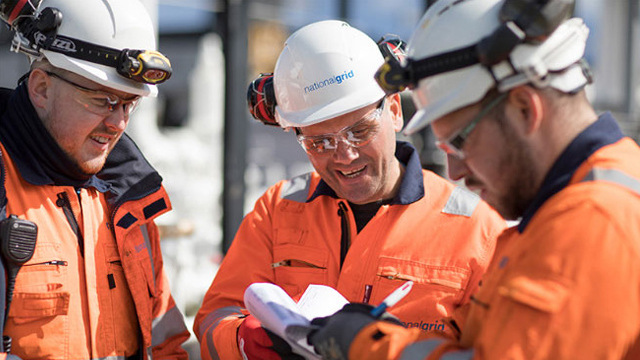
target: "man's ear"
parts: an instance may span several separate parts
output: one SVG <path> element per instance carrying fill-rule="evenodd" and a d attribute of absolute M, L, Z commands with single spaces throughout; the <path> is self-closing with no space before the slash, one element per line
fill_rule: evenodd
<path fill-rule="evenodd" d="M 45 109 L 49 100 L 52 95 L 51 88 L 51 79 L 44 70 L 38 68 L 34 68 L 31 72 L 28 79 L 28 88 L 29 96 L 33 104 L 36 109 Z"/>
<path fill-rule="evenodd" d="M 388 97 L 386 101 L 389 103 L 389 110 L 393 117 L 394 130 L 397 132 L 401 131 L 404 125 L 404 121 L 403 117 L 401 99 L 400 95 L 397 93 Z"/>
<path fill-rule="evenodd" d="M 541 125 L 544 114 L 544 107 L 542 97 L 538 91 L 532 87 L 527 85 L 523 85 L 515 88 L 510 91 L 508 98 L 509 103 L 517 112 L 520 119 L 524 121 L 524 131 L 528 134 L 536 132 Z"/>

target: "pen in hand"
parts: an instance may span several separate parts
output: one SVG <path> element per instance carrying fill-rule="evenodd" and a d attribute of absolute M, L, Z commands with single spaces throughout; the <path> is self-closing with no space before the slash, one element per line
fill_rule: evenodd
<path fill-rule="evenodd" d="M 408 281 L 395 290 L 390 294 L 377 306 L 371 310 L 370 314 L 374 317 L 378 317 L 384 313 L 387 308 L 393 306 L 408 294 L 412 287 L 414 281 Z"/>

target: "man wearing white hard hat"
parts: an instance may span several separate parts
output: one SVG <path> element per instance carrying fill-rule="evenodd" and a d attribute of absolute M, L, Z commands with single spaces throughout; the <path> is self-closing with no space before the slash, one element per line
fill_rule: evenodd
<path fill-rule="evenodd" d="M 408 143 L 395 141 L 403 123 L 399 94 L 386 95 L 375 82 L 374 74 L 384 61 L 383 50 L 390 56 L 399 42 L 383 42 L 380 48 L 369 36 L 341 21 L 328 20 L 310 24 L 298 30 L 288 38 L 276 64 L 273 76 L 264 76 L 250 84 L 248 96 L 251 112 L 265 123 L 290 130 L 291 136 L 295 135 L 316 171 L 279 183 L 267 190 L 244 220 L 204 300 L 193 327 L 200 341 L 202 359 L 299 359 L 273 334 L 264 330 L 255 316 L 247 315 L 242 295 L 249 285 L 256 282 L 276 283 L 297 300 L 310 284 L 327 285 L 336 289 L 350 301 L 377 304 L 396 288 L 410 281 L 414 282 L 412 291 L 389 311 L 405 325 L 422 330 L 445 328 L 442 319 L 469 301 L 469 295 L 475 290 L 493 251 L 495 235 L 504 228 L 505 222 L 476 196 L 421 168 L 416 150 Z M 369 312 L 367 306 L 357 308 Z"/>
<path fill-rule="evenodd" d="M 414 88 L 413 95 L 418 111 L 405 129 L 409 134 L 431 123 L 439 147 L 447 153 L 450 178 L 463 181 L 506 218 L 520 222 L 499 236 L 495 255 L 469 310 L 460 335 L 447 339 L 436 334 L 423 334 L 366 316 L 356 317 L 343 311 L 318 323 L 325 325 L 309 339 L 319 349 L 330 349 L 325 357 L 362 359 L 640 359 L 640 147 L 631 139 L 624 136 L 610 113 L 597 115 L 587 99 L 584 88 L 592 79 L 583 59 L 588 30 L 581 18 L 568 19 L 573 2 L 564 0 L 440 0 L 427 11 L 410 40 L 407 62 L 398 67 L 387 63 L 378 73 L 379 84 L 388 91 L 406 86 Z M 358 329 L 345 333 L 343 323 L 359 322 Z"/>
<path fill-rule="evenodd" d="M 168 60 L 157 51 L 153 26 L 144 6 L 138 0 L 0 0 L 0 17 L 15 33 L 12 50 L 27 54 L 31 62 L 30 72 L 21 78 L 16 90 L 0 89 L 0 220 L 2 258 L 0 296 L 3 339 L 0 358 L 29 359 L 187 359 L 187 353 L 181 346 L 190 336 L 171 295 L 164 268 L 155 218 L 170 210 L 171 206 L 160 176 L 145 159 L 131 138 L 124 133 L 132 113 L 142 97 L 157 94 L 156 85 L 170 77 L 171 68 Z"/>

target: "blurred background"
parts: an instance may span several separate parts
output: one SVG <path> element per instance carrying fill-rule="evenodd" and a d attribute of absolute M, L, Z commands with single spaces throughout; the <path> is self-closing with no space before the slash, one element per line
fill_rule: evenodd
<path fill-rule="evenodd" d="M 433 0 L 142 0 L 157 23 L 159 50 L 170 58 L 174 71 L 172 78 L 160 87 L 160 95 L 155 99 L 145 99 L 131 120 L 128 131 L 163 178 L 175 210 L 159 218 L 165 263 L 175 299 L 191 328 L 194 316 L 244 215 L 251 210 L 256 199 L 270 186 L 279 181 L 310 171 L 312 167 L 292 134 L 259 123 L 250 117 L 245 103 L 248 83 L 263 72 L 272 72 L 285 40 L 295 30 L 309 23 L 326 19 L 343 19 L 377 40 L 385 34 L 395 34 L 408 41 L 414 27 Z M 587 91 L 598 111 L 612 111 L 626 135 L 640 141 L 640 0 L 576 0 L 575 14 L 585 19 L 591 31 L 587 49 L 587 59 L 592 66 L 595 82 Z M 14 87 L 18 78 L 28 70 L 27 57 L 9 52 L 11 35 L 5 27 L 0 27 L 0 87 Z M 444 156 L 434 148 L 432 136 L 427 129 L 409 139 L 421 152 L 423 166 L 446 176 Z M 402 95 L 406 121 L 410 118 L 414 108 L 407 93 Z M 187 346 L 193 359 L 201 358 L 193 335 Z"/>

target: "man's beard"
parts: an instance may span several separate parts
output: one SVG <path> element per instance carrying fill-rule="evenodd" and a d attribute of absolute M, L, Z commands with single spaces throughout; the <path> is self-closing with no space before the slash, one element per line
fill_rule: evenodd
<path fill-rule="evenodd" d="M 507 220 L 516 220 L 522 216 L 534 198 L 537 192 L 536 181 L 536 176 L 533 165 L 536 160 L 532 150 L 527 143 L 520 139 L 514 130 L 510 125 L 503 111 L 496 118 L 507 144 L 506 148 L 510 149 L 507 157 L 503 158 L 499 167 L 499 171 L 503 173 L 510 181 L 506 184 L 506 188 L 498 200 L 500 206 L 494 206 L 499 213 Z"/>

